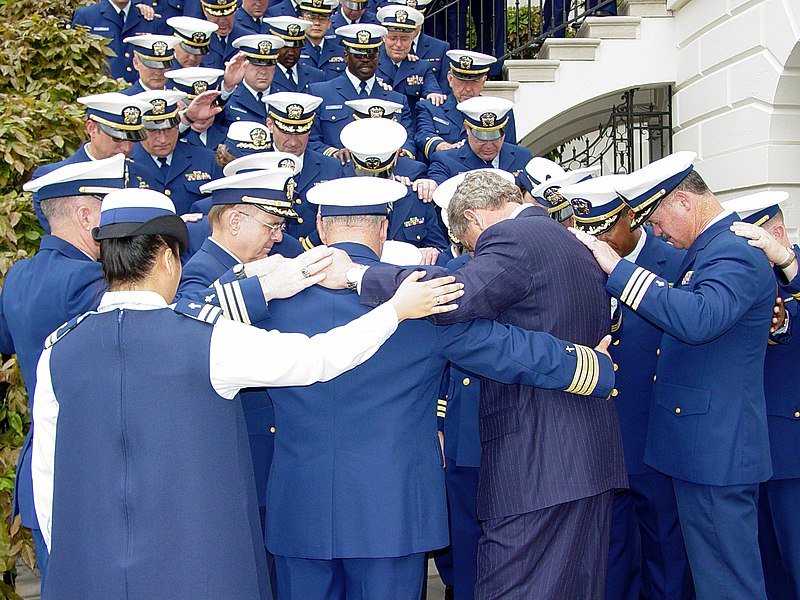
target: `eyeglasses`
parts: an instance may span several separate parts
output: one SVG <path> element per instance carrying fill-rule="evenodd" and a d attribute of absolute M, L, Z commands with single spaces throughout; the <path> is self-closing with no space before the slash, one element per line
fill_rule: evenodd
<path fill-rule="evenodd" d="M 276 234 L 284 232 L 286 230 L 286 226 L 285 222 L 277 225 L 267 223 L 247 213 L 240 211 L 235 211 L 240 214 L 247 217 L 268 228 L 272 234 Z"/>
<path fill-rule="evenodd" d="M 331 14 L 307 13 L 301 12 L 300 17 L 305 20 L 311 21 L 315 21 L 326 22 L 331 20 Z"/>

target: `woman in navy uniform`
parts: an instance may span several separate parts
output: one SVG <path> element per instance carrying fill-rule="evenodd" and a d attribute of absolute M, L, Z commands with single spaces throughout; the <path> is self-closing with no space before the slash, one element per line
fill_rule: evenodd
<path fill-rule="evenodd" d="M 103 295 L 98 310 L 73 319 L 48 337 L 37 372 L 32 471 L 36 512 L 51 557 L 42 598 L 122 599 L 127 598 L 271 598 L 241 406 L 236 396 L 241 388 L 271 385 L 305 385 L 334 377 L 364 361 L 394 332 L 399 321 L 449 309 L 437 301 L 459 286 L 440 287 L 410 282 L 392 303 L 344 327 L 315 338 L 264 331 L 219 318 L 220 310 L 212 306 L 188 301 L 169 308 L 181 275 L 179 253 L 187 242 L 186 228 L 165 195 L 149 190 L 120 190 L 104 198 L 99 228 L 95 230 L 110 291 Z M 323 279 L 324 260 L 297 270 L 289 295 Z"/>

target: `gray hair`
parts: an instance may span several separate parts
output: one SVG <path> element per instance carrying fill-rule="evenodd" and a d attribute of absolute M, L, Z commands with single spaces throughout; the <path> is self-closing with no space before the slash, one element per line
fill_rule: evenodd
<path fill-rule="evenodd" d="M 328 216 L 322 217 L 323 229 L 342 227 L 372 227 L 376 228 L 380 226 L 381 222 L 388 218 L 383 215 L 343 215 L 339 216 Z"/>
<path fill-rule="evenodd" d="M 468 226 L 468 221 L 464 215 L 465 210 L 497 210 L 503 207 L 507 202 L 522 203 L 521 193 L 518 187 L 494 173 L 479 171 L 467 174 L 462 182 L 457 188 L 449 204 L 447 212 L 450 230 L 454 236 L 461 238 Z"/>
<path fill-rule="evenodd" d="M 96 203 L 91 201 L 92 196 L 82 195 L 71 196 L 51 198 L 41 201 L 41 209 L 51 227 L 57 227 L 67 222 L 77 209 L 83 206 L 99 210 L 100 202 L 98 198 Z"/>

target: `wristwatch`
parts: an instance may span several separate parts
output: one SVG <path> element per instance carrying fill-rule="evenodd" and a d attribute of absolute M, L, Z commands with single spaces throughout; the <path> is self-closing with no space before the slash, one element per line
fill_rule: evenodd
<path fill-rule="evenodd" d="M 347 288 L 348 289 L 356 292 L 364 273 L 368 267 L 364 265 L 356 264 L 346 270 L 345 276 Z"/>
<path fill-rule="evenodd" d="M 232 267 L 232 270 L 237 280 L 241 280 L 247 278 L 245 270 L 245 264 L 237 264 Z"/>

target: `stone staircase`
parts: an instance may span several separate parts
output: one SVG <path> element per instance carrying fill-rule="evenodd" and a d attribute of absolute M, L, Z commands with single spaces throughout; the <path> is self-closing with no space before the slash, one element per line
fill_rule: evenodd
<path fill-rule="evenodd" d="M 618 103 L 622 92 L 633 87 L 646 88 L 672 84 L 676 79 L 677 48 L 672 16 L 666 7 L 666 0 L 622 0 L 619 5 L 619 17 L 586 17 L 573 38 L 547 38 L 535 59 L 507 59 L 504 68 L 506 81 L 487 82 L 484 94 L 507 98 L 517 103 L 514 112 L 519 143 L 530 148 L 536 156 L 565 141 L 596 128 L 613 104 Z"/>

